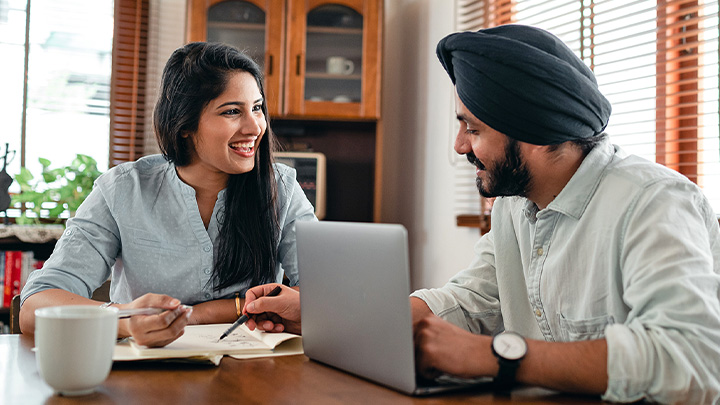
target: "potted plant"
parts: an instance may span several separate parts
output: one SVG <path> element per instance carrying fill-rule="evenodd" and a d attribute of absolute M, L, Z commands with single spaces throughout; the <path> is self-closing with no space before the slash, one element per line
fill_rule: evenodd
<path fill-rule="evenodd" d="M 39 161 L 42 166 L 42 178 L 34 182 L 34 176 L 24 166 L 15 178 L 21 188 L 21 193 L 13 196 L 11 204 L 21 203 L 26 208 L 20 217 L 15 219 L 18 224 L 25 224 L 40 223 L 41 217 L 60 222 L 60 215 L 67 210 L 72 216 L 80 205 L 89 194 L 95 181 L 101 173 L 97 168 L 97 163 L 92 157 L 78 153 L 70 165 L 56 168 L 50 168 L 51 163 L 48 159 L 40 158 Z M 26 215 L 28 211 L 35 212 L 35 217 L 31 218 Z M 47 210 L 47 215 L 41 215 L 41 210 Z M 44 207 L 43 203 L 54 203 Z"/>

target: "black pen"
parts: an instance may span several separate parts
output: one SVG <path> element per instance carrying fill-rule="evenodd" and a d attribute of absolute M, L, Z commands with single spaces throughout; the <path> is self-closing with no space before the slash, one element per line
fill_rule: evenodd
<path fill-rule="evenodd" d="M 236 320 L 222 335 L 218 340 L 218 342 L 226 337 L 231 333 L 238 327 L 244 323 L 249 320 L 249 316 L 246 314 L 244 314 Z M 278 286 L 275 288 L 265 296 L 270 297 L 278 295 L 282 290 L 280 286 Z"/>

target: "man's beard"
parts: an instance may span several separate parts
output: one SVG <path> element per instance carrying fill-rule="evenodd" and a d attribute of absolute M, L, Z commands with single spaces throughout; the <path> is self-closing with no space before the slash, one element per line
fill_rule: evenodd
<path fill-rule="evenodd" d="M 505 159 L 497 162 L 491 166 L 485 167 L 477 158 L 472 151 L 466 155 L 468 161 L 479 168 L 486 170 L 488 180 L 484 183 L 479 176 L 476 179 L 476 185 L 480 193 L 483 197 L 490 198 L 504 196 L 521 196 L 526 197 L 531 187 L 532 178 L 525 163 L 522 159 L 519 144 L 515 139 L 509 139 L 505 148 Z"/>

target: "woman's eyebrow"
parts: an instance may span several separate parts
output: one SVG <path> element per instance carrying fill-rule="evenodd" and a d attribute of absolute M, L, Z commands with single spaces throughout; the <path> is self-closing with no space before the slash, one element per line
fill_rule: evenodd
<path fill-rule="evenodd" d="M 246 104 L 245 103 L 240 101 L 230 101 L 223 103 L 215 108 L 217 109 L 230 105 L 237 105 L 241 106 Z M 252 102 L 254 103 L 251 104 L 255 104 L 260 103 L 264 100 L 263 99 L 262 97 Z"/>

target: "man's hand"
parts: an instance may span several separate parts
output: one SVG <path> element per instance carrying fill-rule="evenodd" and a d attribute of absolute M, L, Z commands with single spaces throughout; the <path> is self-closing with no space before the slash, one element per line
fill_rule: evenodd
<path fill-rule="evenodd" d="M 607 388 L 607 343 L 605 339 L 571 342 L 550 342 L 527 339 L 528 352 L 517 371 L 517 382 L 525 384 L 539 386 L 561 391 L 594 394 L 602 394 Z M 492 353 L 490 336 L 473 334 L 431 314 L 417 320 L 414 324 L 414 337 L 417 369 L 420 374 L 428 378 L 432 378 L 444 373 L 467 378 L 488 376 L 493 377 L 498 373 L 498 360 Z M 413 306 L 413 317 L 415 320 L 416 306 L 421 303 L 415 302 Z M 425 309 L 420 306 L 421 312 Z"/>
<path fill-rule="evenodd" d="M 118 305 L 118 308 L 128 309 L 133 308 L 145 308 L 149 307 L 167 310 L 157 315 L 138 315 L 119 321 L 120 335 L 132 336 L 138 344 L 150 347 L 159 347 L 167 345 L 182 335 L 192 312 L 192 308 L 182 306 L 179 300 L 169 296 L 149 293 L 142 296 L 127 304 Z"/>
<path fill-rule="evenodd" d="M 497 361 L 491 350 L 491 338 L 487 336 L 476 335 L 462 329 L 432 314 L 426 316 L 415 323 L 415 328 L 414 336 L 417 371 L 427 378 L 433 378 L 443 373 L 466 378 L 497 375 L 498 366 Z"/>
<path fill-rule="evenodd" d="M 257 286 L 247 290 L 245 298 L 245 305 L 242 312 L 248 314 L 250 317 L 246 324 L 251 331 L 257 328 L 269 332 L 285 332 L 301 334 L 301 319 L 299 291 L 295 289 L 279 284 L 274 283 Z M 271 297 L 265 296 L 277 286 L 281 286 L 282 290 L 277 296 Z"/>

